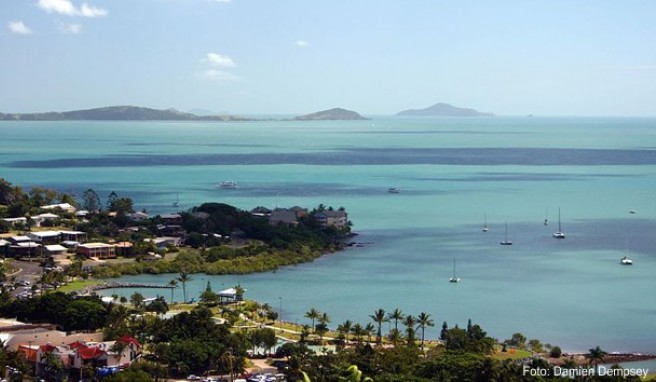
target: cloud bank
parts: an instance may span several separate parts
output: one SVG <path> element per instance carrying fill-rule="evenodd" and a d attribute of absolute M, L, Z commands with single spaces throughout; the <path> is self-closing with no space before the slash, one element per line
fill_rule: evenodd
<path fill-rule="evenodd" d="M 30 28 L 29 28 L 21 21 L 11 21 L 8 23 L 8 27 L 11 32 L 15 34 L 20 34 L 24 35 L 31 34 L 33 33 Z"/>
<path fill-rule="evenodd" d="M 55 13 L 67 16 L 76 17 L 83 17 L 92 18 L 105 16 L 109 13 L 107 10 L 89 5 L 83 2 L 81 6 L 77 7 L 69 0 L 39 0 L 36 6 L 49 13 Z"/>

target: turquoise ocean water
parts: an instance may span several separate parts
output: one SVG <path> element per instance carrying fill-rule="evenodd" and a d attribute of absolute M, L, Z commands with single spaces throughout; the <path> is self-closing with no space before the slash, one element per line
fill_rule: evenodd
<path fill-rule="evenodd" d="M 326 204 L 347 209 L 358 235 L 354 240 L 366 245 L 326 256 L 314 262 L 261 274 L 230 276 L 196 275 L 188 288 L 190 296 L 198 295 L 209 279 L 215 290 L 239 283 L 248 290 L 247 296 L 282 309 L 284 320 L 304 322 L 303 314 L 313 306 L 332 316 L 331 328 L 347 319 L 365 324 L 376 309 L 402 309 L 406 314 L 430 313 L 437 324 L 426 335 L 435 338 L 443 321 L 463 327 L 470 318 L 500 340 L 519 332 L 571 351 L 584 351 L 598 345 L 607 351 L 656 352 L 656 280 L 656 118 L 532 118 L 424 119 L 380 117 L 367 121 L 200 123 L 144 122 L 0 122 L 0 176 L 23 187 L 39 185 L 79 194 L 91 187 L 103 197 L 112 191 L 134 199 L 136 207 L 154 213 L 174 212 L 172 205 L 179 193 L 181 210 L 208 201 L 229 203 L 243 208 Z M 175 275 L 141 275 L 124 280 L 165 283 Z M 566 239 L 557 241 L 550 236 L 557 228 L 559 207 Z M 234 180 L 241 186 L 236 190 L 222 190 L 215 187 L 222 180 Z M 461 283 L 448 283 L 455 257 Z M 500 246 L 506 221 L 513 246 Z M 619 265 L 619 258 L 627 254 L 635 260 L 632 268 Z M 401 188 L 399 195 L 386 192 L 389 186 Z M 490 230 L 481 231 L 485 215 Z M 131 289 L 106 292 L 132 294 Z M 144 289 L 143 295 L 158 293 Z"/>

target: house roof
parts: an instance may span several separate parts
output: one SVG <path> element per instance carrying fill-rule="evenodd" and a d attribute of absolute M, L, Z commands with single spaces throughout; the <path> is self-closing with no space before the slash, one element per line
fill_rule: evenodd
<path fill-rule="evenodd" d="M 40 245 L 40 244 L 32 242 L 19 242 L 15 244 L 17 245 L 15 246 L 26 248 L 32 248 L 39 247 Z"/>
<path fill-rule="evenodd" d="M 36 215 L 31 218 L 36 219 L 52 219 L 59 218 L 59 215 L 58 215 L 51 213 L 44 213 L 42 214 Z"/>
<path fill-rule="evenodd" d="M 67 251 L 67 248 L 60 245 L 46 245 L 45 247 L 47 251 L 54 252 Z"/>
<path fill-rule="evenodd" d="M 346 217 L 346 213 L 345 211 L 333 210 L 325 210 L 316 214 L 318 215 L 316 216 L 322 216 L 336 218 L 342 217 Z"/>
<path fill-rule="evenodd" d="M 61 203 L 59 204 L 47 205 L 39 207 L 42 209 L 54 209 L 59 208 L 63 210 L 75 211 L 76 209 L 75 207 L 68 203 Z"/>
<path fill-rule="evenodd" d="M 236 296 L 237 292 L 235 288 L 229 288 L 218 292 L 219 297 L 220 296 L 227 296 L 231 297 Z"/>
<path fill-rule="evenodd" d="M 123 337 L 119 337 L 117 341 L 123 342 L 129 344 L 133 344 L 140 347 L 141 345 L 139 341 L 135 338 L 130 336 L 121 336 Z"/>
<path fill-rule="evenodd" d="M 80 231 L 60 231 L 61 234 L 68 235 L 86 235 L 86 232 Z"/>
<path fill-rule="evenodd" d="M 34 232 L 30 232 L 29 234 L 30 236 L 34 236 L 42 238 L 51 237 L 56 237 L 60 235 L 60 232 L 56 231 L 36 231 Z"/>
<path fill-rule="evenodd" d="M 87 243 L 78 245 L 78 247 L 87 248 L 104 248 L 113 247 L 112 245 L 104 243 L 95 242 L 93 243 Z"/>
<path fill-rule="evenodd" d="M 276 209 L 272 211 L 268 221 L 274 222 L 297 223 L 297 217 L 295 212 L 290 210 L 284 209 Z"/>
<path fill-rule="evenodd" d="M 82 359 L 91 359 L 98 358 L 101 356 L 105 354 L 105 352 L 99 348 L 97 347 L 89 347 L 83 346 L 85 347 L 78 348 L 78 353 Z"/>

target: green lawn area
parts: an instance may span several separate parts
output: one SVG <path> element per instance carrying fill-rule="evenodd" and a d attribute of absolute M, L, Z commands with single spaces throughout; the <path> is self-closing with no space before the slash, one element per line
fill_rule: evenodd
<path fill-rule="evenodd" d="M 67 293 L 79 290 L 89 286 L 101 284 L 102 282 L 99 280 L 82 280 L 78 281 L 74 281 L 57 289 L 57 291 L 64 292 L 62 293 Z"/>
<path fill-rule="evenodd" d="M 529 357 L 533 354 L 529 351 L 517 349 L 508 349 L 507 352 L 496 351 L 492 356 L 493 358 L 498 360 L 513 359 L 521 359 Z"/>

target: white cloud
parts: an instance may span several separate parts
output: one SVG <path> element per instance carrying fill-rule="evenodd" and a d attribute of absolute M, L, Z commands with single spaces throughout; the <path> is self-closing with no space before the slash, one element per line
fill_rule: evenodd
<path fill-rule="evenodd" d="M 64 33 L 75 34 L 79 34 L 82 30 L 82 25 L 80 24 L 60 24 L 59 26 L 59 30 Z"/>
<path fill-rule="evenodd" d="M 91 6 L 85 3 L 83 3 L 80 9 L 80 15 L 84 17 L 89 17 L 94 18 L 92 17 L 106 16 L 108 12 L 108 11 L 104 9 Z"/>
<path fill-rule="evenodd" d="M 104 9 L 88 5 L 87 3 L 83 3 L 78 9 L 70 0 L 39 0 L 36 6 L 49 13 L 56 13 L 68 16 L 76 16 L 93 18 L 94 17 L 106 16 L 109 12 Z"/>
<path fill-rule="evenodd" d="M 200 73 L 200 77 L 204 79 L 215 81 L 220 81 L 237 80 L 241 78 L 230 73 L 214 69 L 209 69 Z"/>
<path fill-rule="evenodd" d="M 303 40 L 298 40 L 295 42 L 296 46 L 300 47 L 304 48 L 302 47 L 307 47 L 309 45 L 308 42 L 307 42 Z"/>
<path fill-rule="evenodd" d="M 11 21 L 8 23 L 8 27 L 11 32 L 15 34 L 32 34 L 32 33 L 31 29 L 26 26 L 22 21 Z"/>
<path fill-rule="evenodd" d="M 236 65 L 232 58 L 216 53 L 208 53 L 204 61 L 208 63 L 213 66 L 231 68 L 236 67 Z"/>

